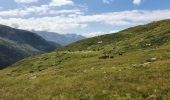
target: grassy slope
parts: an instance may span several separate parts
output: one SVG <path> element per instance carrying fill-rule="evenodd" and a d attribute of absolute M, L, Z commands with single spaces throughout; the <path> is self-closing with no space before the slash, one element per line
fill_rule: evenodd
<path fill-rule="evenodd" d="M 116 34 L 107 35 L 99 37 L 81 41 L 61 49 L 57 51 L 45 54 L 38 56 L 32 57 L 22 60 L 6 69 L 0 71 L 0 97 L 4 100 L 14 100 L 12 99 L 21 100 L 49 100 L 47 99 L 56 100 L 123 100 L 156 100 L 169 100 L 170 94 L 170 49 L 170 45 L 169 38 L 170 33 L 168 27 L 170 27 L 170 23 L 169 19 L 164 21 L 157 22 L 144 26 L 140 26 L 123 31 Z M 104 55 L 114 56 L 114 58 L 104 59 L 100 59 L 98 58 Z M 103 41 L 102 44 L 95 43 L 99 41 Z M 114 41 L 112 38 L 118 36 Z M 119 55 L 120 51 L 123 55 Z M 123 38 L 118 39 L 119 36 Z M 145 44 L 152 44 L 149 46 Z M 70 50 L 71 52 L 66 51 Z"/>

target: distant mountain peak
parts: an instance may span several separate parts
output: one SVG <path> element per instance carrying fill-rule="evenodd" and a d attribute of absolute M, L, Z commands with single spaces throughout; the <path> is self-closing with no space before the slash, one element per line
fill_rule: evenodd
<path fill-rule="evenodd" d="M 83 35 L 78 35 L 74 33 L 72 33 L 62 34 L 53 32 L 41 31 L 33 31 L 36 33 L 41 36 L 45 39 L 49 41 L 50 41 L 61 44 L 62 45 L 67 45 L 72 43 L 86 38 L 87 37 L 81 36 Z"/>

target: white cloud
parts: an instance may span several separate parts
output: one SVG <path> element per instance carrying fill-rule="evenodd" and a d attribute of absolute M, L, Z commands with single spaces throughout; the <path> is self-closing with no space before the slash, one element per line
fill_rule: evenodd
<path fill-rule="evenodd" d="M 109 34 L 106 32 L 102 32 L 98 31 L 100 32 L 92 32 L 83 34 L 84 36 L 89 37 L 93 37 L 105 34 Z"/>
<path fill-rule="evenodd" d="M 141 0 L 133 0 L 133 4 L 138 5 L 143 1 Z"/>
<path fill-rule="evenodd" d="M 9 25 L 7 26 L 16 27 L 16 26 L 20 29 L 31 30 L 44 31 L 42 30 L 46 31 L 57 32 L 61 32 L 65 30 L 77 28 L 83 28 L 87 26 L 86 24 L 80 23 L 75 21 L 74 19 L 62 17 L 63 16 L 58 16 L 54 17 L 50 17 L 34 18 L 23 19 L 21 18 L 14 18 L 4 19 L 0 18 L 0 24 Z"/>
<path fill-rule="evenodd" d="M 34 17 L 25 19 L 23 18 L 1 18 L 0 16 L 0 24 L 16 27 L 16 26 L 21 29 L 31 30 L 44 31 L 59 32 L 63 32 L 61 33 L 71 30 L 86 30 L 86 27 L 92 23 L 96 23 L 99 25 L 103 25 L 103 27 L 107 27 L 104 25 L 117 26 L 123 26 L 128 27 L 140 24 L 146 23 L 153 21 L 165 19 L 170 19 L 170 9 L 166 9 L 168 10 L 155 10 L 151 11 L 139 10 L 126 11 L 120 12 L 112 12 L 99 14 L 93 15 L 88 15 L 80 14 L 76 15 L 72 14 L 65 15 L 61 14 L 62 15 L 56 15 L 52 17 Z M 94 35 L 100 34 L 104 34 L 105 33 L 98 32 L 94 32 L 93 31 Z M 68 12 L 63 10 L 58 12 L 61 13 Z M 76 11 L 72 11 L 74 12 L 78 12 L 77 9 Z M 88 35 L 87 33 L 87 36 L 91 36 L 93 35 Z M 30 9 L 29 11 L 31 12 L 32 10 Z M 1 15 L 1 11 L 0 13 Z"/>
<path fill-rule="evenodd" d="M 144 22 L 149 22 L 157 20 L 165 19 L 169 19 L 170 17 L 170 9 L 166 9 L 168 10 L 155 10 L 151 11 L 139 10 L 126 11 L 120 12 L 114 12 L 106 13 L 95 15 L 83 16 L 79 17 L 81 22 L 98 22 L 112 25 L 113 26 L 124 26 L 135 25 L 140 24 Z"/>
<path fill-rule="evenodd" d="M 26 8 L 22 8 L 10 10 L 4 11 L 0 11 L 0 17 L 23 17 L 34 13 L 38 14 L 42 14 L 48 12 L 46 11 L 50 9 L 49 8 L 47 5 L 43 5 L 39 7 L 35 6 L 30 7 Z"/>
<path fill-rule="evenodd" d="M 93 37 L 102 35 L 111 33 L 115 33 L 119 31 L 120 30 L 113 30 L 109 32 L 99 32 L 101 31 L 97 32 L 93 32 L 81 34 L 82 35 L 88 37 Z"/>
<path fill-rule="evenodd" d="M 55 7 L 52 6 L 59 6 L 57 7 L 61 6 L 74 4 L 74 2 L 70 0 L 52 0 L 49 4 L 45 5 L 37 6 L 24 7 L 15 9 L 7 10 L 3 11 L 2 9 L 0 12 L 0 17 L 5 17 L 9 18 L 12 17 L 21 17 L 19 18 L 23 17 L 33 15 L 33 14 L 37 16 L 38 15 L 48 15 L 46 16 L 53 15 L 64 14 L 68 14 L 72 13 L 74 15 L 79 15 L 84 13 L 77 7 L 76 7 L 69 9 L 56 10 Z M 37 0 L 15 0 L 16 2 L 21 3 L 30 3 L 34 1 L 39 1 Z"/>
<path fill-rule="evenodd" d="M 68 10 L 64 9 L 66 10 L 49 10 L 49 12 L 47 13 L 52 14 L 72 14 L 69 16 L 74 15 L 80 15 L 84 13 L 80 11 L 82 10 L 78 9 L 66 9 Z"/>
<path fill-rule="evenodd" d="M 23 17 L 31 15 L 35 14 L 33 15 L 55 15 L 68 14 L 77 15 L 75 16 L 80 15 L 84 13 L 79 9 L 78 8 L 76 9 L 71 9 L 55 10 L 54 8 L 54 10 L 47 5 L 42 5 L 40 6 L 33 6 L 26 8 L 22 8 L 10 10 L 4 11 L 0 11 L 0 17 L 9 17 L 7 18 L 12 17 Z"/>
<path fill-rule="evenodd" d="M 49 6 L 59 6 L 70 5 L 74 4 L 73 1 L 69 0 L 52 0 L 49 4 Z"/>
<path fill-rule="evenodd" d="M 108 4 L 113 1 L 111 0 L 101 0 L 104 2 L 102 3 Z"/>
<path fill-rule="evenodd" d="M 0 17 L 23 17 L 28 16 L 32 14 L 37 15 L 47 15 L 54 14 L 52 15 L 61 14 L 67 14 L 71 13 L 75 15 L 75 14 L 78 15 L 83 14 L 83 12 L 78 9 L 79 8 L 75 6 L 74 8 L 68 9 L 56 10 L 54 6 L 58 6 L 58 7 L 66 5 L 70 5 L 74 6 L 71 4 L 74 4 L 74 2 L 70 0 L 51 0 L 53 1 L 49 2 L 49 4 L 38 6 L 33 6 L 21 8 L 14 9 L 3 11 L 1 9 L 0 13 Z M 15 2 L 20 3 L 31 3 L 39 1 L 37 0 L 15 0 Z"/>
<path fill-rule="evenodd" d="M 38 2 L 38 0 L 15 0 L 16 3 L 21 3 L 26 4 Z"/>

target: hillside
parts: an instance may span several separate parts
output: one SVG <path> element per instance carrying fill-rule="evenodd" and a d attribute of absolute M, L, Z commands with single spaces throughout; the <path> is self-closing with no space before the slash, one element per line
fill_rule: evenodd
<path fill-rule="evenodd" d="M 71 43 L 75 42 L 79 40 L 85 39 L 85 37 L 80 35 L 72 34 L 62 34 L 51 32 L 40 31 L 36 31 L 34 32 L 41 36 L 45 39 L 49 41 L 54 41 L 52 42 L 58 43 L 62 45 L 67 45 Z"/>
<path fill-rule="evenodd" d="M 169 42 L 170 38 L 170 30 L 169 28 L 170 24 L 170 20 L 164 20 L 162 21 L 154 22 L 150 24 L 137 26 L 127 29 L 114 34 L 110 34 L 96 37 L 94 38 L 90 38 L 85 40 L 79 41 L 75 43 L 69 45 L 65 47 L 60 49 L 61 50 L 70 50 L 75 51 L 80 50 L 94 50 L 94 51 L 99 49 L 99 50 L 103 48 L 103 46 L 106 47 L 106 45 L 110 45 L 110 49 L 115 48 L 116 48 L 117 45 L 120 49 L 133 48 L 139 49 L 140 48 L 153 48 L 166 43 Z"/>
<path fill-rule="evenodd" d="M 13 63 L 17 61 L 22 59 L 31 55 L 40 54 L 38 53 L 48 52 L 53 50 L 60 46 L 60 45 L 49 42 L 34 33 L 27 31 L 15 29 L 7 26 L 1 25 L 0 26 L 0 69 L 4 67 L 8 66 Z"/>
<path fill-rule="evenodd" d="M 12 99 L 21 100 L 81 100 L 170 100 L 170 31 L 170 20 L 161 20 L 163 21 L 154 22 L 146 25 L 142 25 L 130 28 L 117 33 L 96 37 L 76 42 L 53 52 L 40 55 L 34 57 L 30 57 L 20 61 L 5 69 L 0 71 L 0 93 L 0 97 L 4 100 L 14 100 Z"/>

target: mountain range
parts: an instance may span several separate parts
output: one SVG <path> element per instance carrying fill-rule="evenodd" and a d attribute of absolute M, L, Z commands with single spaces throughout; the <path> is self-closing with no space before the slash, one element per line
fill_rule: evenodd
<path fill-rule="evenodd" d="M 74 33 L 70 34 L 61 34 L 52 32 L 40 31 L 34 31 L 32 32 L 36 33 L 41 36 L 45 39 L 49 41 L 50 41 L 61 44 L 62 45 L 67 45 L 74 42 L 87 38 L 85 37 L 80 35 L 72 34 Z"/>
<path fill-rule="evenodd" d="M 47 41 L 41 37 L 34 33 L 28 31 L 16 29 L 7 26 L 1 25 L 0 26 L 0 69 L 4 67 L 8 66 L 13 63 L 24 58 L 29 56 L 38 54 L 51 51 L 59 47 L 62 47 L 59 44 Z"/>
<path fill-rule="evenodd" d="M 0 71 L 0 93 L 0 98 L 3 100 L 71 100 L 169 100 L 170 94 L 170 51 L 170 19 L 166 20 L 163 20 L 150 23 L 145 25 L 141 25 L 129 28 L 116 33 L 99 36 L 82 40 L 76 42 L 63 47 L 57 49 L 51 52 L 27 58 L 24 59 Z"/>

